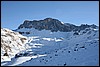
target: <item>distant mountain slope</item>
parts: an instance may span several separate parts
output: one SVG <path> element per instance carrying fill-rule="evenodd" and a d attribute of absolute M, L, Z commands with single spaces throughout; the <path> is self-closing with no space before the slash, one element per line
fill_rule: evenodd
<path fill-rule="evenodd" d="M 38 30 L 45 30 L 43 29 L 48 30 L 52 31 L 50 32 L 55 32 L 59 31 L 64 32 L 77 31 L 84 30 L 86 28 L 93 27 L 91 28 L 96 28 L 97 26 L 96 25 L 92 25 L 82 24 L 81 26 L 77 26 L 69 23 L 63 23 L 57 19 L 50 18 L 46 18 L 43 20 L 32 20 L 34 21 L 25 20 L 24 23 L 19 26 L 17 30 L 16 28 L 16 32 L 18 29 L 26 28 L 30 28 L 28 29 L 33 28 L 34 28 Z M 20 31 L 20 33 L 21 33 L 21 32 Z"/>

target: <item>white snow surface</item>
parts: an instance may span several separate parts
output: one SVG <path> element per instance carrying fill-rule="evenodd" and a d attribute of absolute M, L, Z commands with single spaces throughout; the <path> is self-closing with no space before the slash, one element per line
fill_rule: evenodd
<path fill-rule="evenodd" d="M 12 57 L 14 57 L 16 53 L 20 52 L 21 51 L 27 49 L 25 47 L 25 43 L 27 43 L 28 39 L 27 41 L 27 37 L 21 35 L 17 32 L 15 32 L 11 30 L 4 28 L 2 28 L 1 31 L 1 62 L 6 61 L 10 61 Z M 6 52 L 8 55 L 9 56 L 3 56 Z M 23 40 L 24 41 L 21 40 L 22 38 Z"/>
<path fill-rule="evenodd" d="M 73 35 L 74 32 L 73 31 L 71 32 L 59 32 L 61 31 L 56 32 L 52 32 L 48 30 L 45 30 L 39 31 L 33 28 L 29 29 L 21 28 L 23 29 L 19 29 L 18 31 L 25 32 L 29 32 L 32 34 L 24 34 L 22 35 L 27 36 L 27 40 L 28 40 L 26 44 L 24 45 L 30 46 L 25 50 L 20 51 L 24 53 L 28 52 L 28 53 L 32 54 L 31 55 L 27 56 L 22 56 L 17 58 L 13 57 L 11 60 L 3 62 L 4 61 L 1 61 L 1 65 L 4 66 L 99 66 L 99 30 L 97 29 L 91 29 L 85 33 L 82 32 L 86 30 L 81 30 L 79 35 Z M 1 33 L 4 34 L 4 32 Z M 3 52 L 2 50 L 1 53 Z"/>

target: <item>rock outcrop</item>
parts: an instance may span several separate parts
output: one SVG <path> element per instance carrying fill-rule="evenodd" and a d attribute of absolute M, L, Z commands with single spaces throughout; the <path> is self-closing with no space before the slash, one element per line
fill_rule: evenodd
<path fill-rule="evenodd" d="M 25 28 L 34 28 L 38 30 L 43 30 L 43 29 L 47 30 L 51 30 L 51 32 L 55 32 L 59 31 L 64 32 L 77 31 L 84 30 L 86 28 L 93 27 L 91 28 L 96 28 L 97 26 L 93 24 L 93 25 L 82 24 L 79 26 L 78 26 L 68 23 L 61 24 L 63 23 L 57 19 L 49 18 L 47 18 L 43 20 L 37 20 L 39 21 L 35 20 L 31 21 L 27 20 L 23 21 L 25 22 L 19 26 L 18 29 Z"/>
<path fill-rule="evenodd" d="M 13 55 L 18 52 L 22 50 L 26 49 L 25 46 L 26 41 L 27 43 L 27 37 L 21 35 L 17 32 L 15 32 L 11 30 L 5 28 L 1 28 L 1 51 L 2 51 L 1 55 L 4 56 L 8 56 Z"/>

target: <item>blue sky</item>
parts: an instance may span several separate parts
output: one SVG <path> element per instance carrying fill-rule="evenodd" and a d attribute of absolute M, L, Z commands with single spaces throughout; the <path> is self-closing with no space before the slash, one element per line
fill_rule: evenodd
<path fill-rule="evenodd" d="M 79 25 L 83 23 L 88 24 L 94 24 L 99 25 L 99 1 L 1 1 L 1 27 L 3 28 L 14 29 L 19 28 L 17 27 L 25 21 L 23 20 L 41 20 L 46 18 L 49 17 L 57 19 L 65 23 L 71 23 L 77 25 Z"/>

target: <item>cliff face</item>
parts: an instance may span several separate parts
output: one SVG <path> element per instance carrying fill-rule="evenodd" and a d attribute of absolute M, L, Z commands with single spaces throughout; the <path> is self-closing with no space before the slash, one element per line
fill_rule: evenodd
<path fill-rule="evenodd" d="M 37 20 L 39 21 L 35 20 L 31 21 L 27 20 L 23 21 L 25 22 L 19 26 L 18 29 L 25 28 L 34 28 L 38 30 L 43 30 L 43 29 L 47 30 L 51 30 L 51 32 L 55 32 L 59 31 L 64 32 L 76 31 L 85 30 L 83 29 L 91 27 L 96 28 L 97 26 L 96 25 L 92 25 L 82 24 L 81 26 L 77 26 L 69 23 L 64 23 L 64 24 L 60 21 L 57 19 L 49 18 L 47 18 L 43 20 Z"/>
<path fill-rule="evenodd" d="M 62 24 L 59 20 L 50 18 L 45 18 L 47 19 L 36 21 L 37 20 L 29 21 L 25 20 L 24 23 L 19 26 L 18 29 L 23 28 L 34 28 L 39 30 L 43 30 L 43 29 L 47 30 L 51 30 L 52 32 L 55 31 L 57 32 L 59 30 L 60 31 L 64 31 L 64 29 L 66 26 Z"/>

